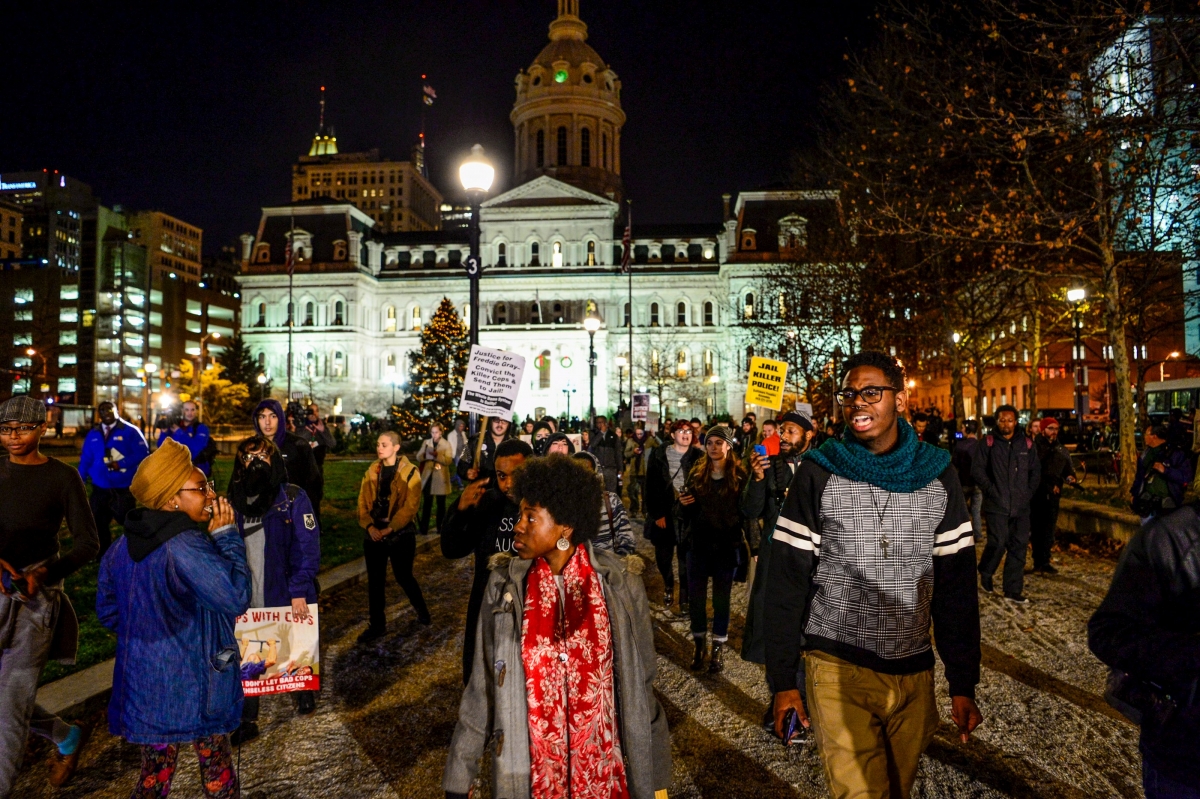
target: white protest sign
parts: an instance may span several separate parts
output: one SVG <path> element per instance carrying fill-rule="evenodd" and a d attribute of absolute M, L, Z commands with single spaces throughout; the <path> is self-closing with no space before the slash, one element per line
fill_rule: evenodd
<path fill-rule="evenodd" d="M 458 407 L 459 411 L 476 413 L 490 416 L 509 417 L 518 395 L 526 359 L 514 353 L 474 345 L 471 349 L 469 365 L 465 376 L 462 396 Z"/>
<path fill-rule="evenodd" d="M 294 618 L 291 606 L 250 609 L 237 619 L 235 630 L 241 656 L 241 675 L 244 694 L 248 697 L 305 690 L 318 690 L 320 685 L 318 604 L 309 604 L 310 615 L 302 620 Z"/>

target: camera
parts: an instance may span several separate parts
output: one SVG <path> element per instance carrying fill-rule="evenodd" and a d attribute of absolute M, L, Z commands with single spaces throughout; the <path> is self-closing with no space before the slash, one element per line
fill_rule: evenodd
<path fill-rule="evenodd" d="M 182 421 L 182 405 L 173 405 L 160 413 L 156 419 L 154 425 L 155 429 L 166 430 L 172 427 L 180 425 Z"/>

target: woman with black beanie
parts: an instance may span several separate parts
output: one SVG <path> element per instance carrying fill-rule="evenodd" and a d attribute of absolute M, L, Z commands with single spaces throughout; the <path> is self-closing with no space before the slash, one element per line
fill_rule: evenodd
<path fill-rule="evenodd" d="M 271 440 L 261 436 L 254 436 L 240 442 L 227 495 L 234 510 L 238 527 L 246 546 L 246 557 L 251 580 L 251 608 L 290 606 L 294 617 L 301 621 L 309 616 L 309 604 L 318 602 L 316 582 L 320 556 L 319 528 L 311 502 L 302 488 L 290 483 L 279 451 Z M 259 697 L 245 697 L 241 725 L 230 739 L 235 746 L 258 736 Z M 306 715 L 315 711 L 315 691 L 297 691 L 295 695 L 299 714 Z"/>

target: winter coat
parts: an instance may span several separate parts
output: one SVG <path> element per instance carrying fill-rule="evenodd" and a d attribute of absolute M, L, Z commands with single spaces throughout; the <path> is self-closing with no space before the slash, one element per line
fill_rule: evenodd
<path fill-rule="evenodd" d="M 983 492 L 982 513 L 1004 514 L 1010 517 L 1029 516 L 1032 498 L 1040 480 L 1040 464 L 1032 442 L 1021 430 L 1017 430 L 1011 439 L 1007 440 L 996 434 L 990 434 L 978 440 L 972 459 L 972 476 L 975 483 Z"/>
<path fill-rule="evenodd" d="M 212 463 L 204 453 L 211 438 L 208 426 L 199 422 L 185 426 L 181 426 L 172 431 L 163 429 L 157 440 L 156 447 L 161 447 L 168 437 L 186 446 L 191 453 L 193 462 L 206 476 L 211 475 Z"/>
<path fill-rule="evenodd" d="M 468 440 L 467 445 L 458 462 L 457 473 L 459 478 L 464 481 L 469 481 L 468 473 L 471 468 L 477 468 L 478 474 L 477 479 L 494 477 L 494 454 L 500 443 L 513 437 L 512 432 L 513 428 L 510 426 L 504 437 L 497 443 L 489 428 L 480 444 L 480 434 L 473 436 Z M 479 450 L 479 465 L 474 464 L 477 446 Z"/>
<path fill-rule="evenodd" d="M 312 448 L 306 440 L 286 430 L 284 412 L 280 403 L 272 398 L 259 403 L 252 417 L 256 432 L 261 435 L 262 431 L 258 427 L 258 413 L 265 408 L 272 410 L 280 421 L 273 439 L 282 456 L 288 473 L 288 482 L 302 488 L 315 508 L 319 509 L 323 495 L 324 481 L 323 474 L 316 462 Z"/>
<path fill-rule="evenodd" d="M 953 443 L 952 452 L 952 462 L 958 474 L 961 485 L 965 492 L 969 492 L 976 487 L 972 474 L 973 460 L 979 442 L 977 438 L 964 438 Z"/>
<path fill-rule="evenodd" d="M 106 442 L 102 425 L 97 425 L 88 432 L 83 443 L 78 469 L 84 481 L 91 479 L 94 487 L 104 489 L 129 488 L 140 462 L 149 455 L 148 445 L 140 430 L 118 417 Z M 104 460 L 111 450 L 116 450 L 122 457 L 116 470 L 110 470 Z"/>
<path fill-rule="evenodd" d="M 443 437 L 439 439 L 435 447 L 431 438 L 425 440 L 416 456 L 421 472 L 423 485 L 429 484 L 431 494 L 435 496 L 444 496 L 450 494 L 450 477 L 454 459 L 452 445 Z M 440 464 L 441 468 L 435 468 L 435 464 Z"/>
<path fill-rule="evenodd" d="M 493 556 L 476 636 L 475 654 L 469 683 L 463 694 L 442 783 L 447 794 L 466 796 L 478 773 L 480 758 L 491 741 L 493 796 L 509 799 L 527 799 L 531 792 L 526 679 L 522 662 L 522 625 L 527 575 L 533 562 L 502 553 Z M 621 749 L 625 759 L 628 788 L 631 799 L 653 799 L 656 791 L 669 789 L 672 777 L 670 742 L 665 712 L 654 696 L 653 685 L 657 663 L 651 619 L 641 574 L 645 563 L 637 557 L 621 558 L 585 543 L 589 557 L 601 580 L 612 629 L 614 684 Z"/>
<path fill-rule="evenodd" d="M 1152 470 L 1153 463 L 1160 461 L 1165 464 L 1165 469 L 1161 474 L 1154 471 L 1155 476 L 1165 480 L 1167 492 L 1175 508 L 1181 508 L 1186 487 L 1193 477 L 1193 470 L 1190 460 L 1185 453 L 1168 445 L 1164 445 L 1165 453 L 1156 459 L 1152 457 L 1148 458 L 1146 450 L 1138 459 L 1134 483 L 1132 489 L 1132 495 L 1135 499 L 1139 497 Z"/>
<path fill-rule="evenodd" d="M 1056 487 L 1060 492 L 1067 479 L 1076 477 L 1070 454 L 1062 444 L 1057 441 L 1052 442 L 1044 435 L 1040 435 L 1034 440 L 1040 466 L 1040 480 L 1034 499 L 1042 503 L 1056 501 L 1061 497 L 1053 491 Z"/>
<path fill-rule="evenodd" d="M 242 705 L 239 650 L 234 635 L 235 619 L 249 608 L 250 584 L 243 541 L 233 524 L 211 534 L 183 513 L 138 508 L 129 513 L 125 525 L 127 533 L 111 546 L 102 561 L 97 584 L 96 612 L 99 622 L 117 634 L 116 657 L 108 716 L 111 733 L 135 744 L 178 744 L 233 731 L 240 724 Z M 138 562 L 133 559 L 128 546 L 133 539 L 172 535 Z"/>
<path fill-rule="evenodd" d="M 734 570 L 739 564 L 739 555 L 745 535 L 742 515 L 739 508 L 739 496 L 742 486 L 737 486 L 731 497 L 716 491 L 706 494 L 697 493 L 693 481 L 689 480 L 684 489 L 695 497 L 695 501 L 688 505 L 681 505 L 683 520 L 687 525 L 690 550 L 698 555 L 708 567 L 710 574 Z"/>
<path fill-rule="evenodd" d="M 299 486 L 285 484 L 279 487 L 275 502 L 262 517 L 265 540 L 263 586 L 264 607 L 280 607 L 289 605 L 294 598 L 303 598 L 310 603 L 318 602 L 316 578 L 319 569 L 320 551 L 320 531 L 310 500 Z M 240 513 L 235 514 L 240 535 L 245 536 L 245 517 Z"/>
<path fill-rule="evenodd" d="M 1200 694 L 1197 690 L 1200 659 L 1200 514 L 1194 504 L 1160 517 L 1138 530 L 1123 549 L 1108 593 L 1088 623 L 1089 648 L 1102 662 L 1137 679 L 1157 684 L 1180 704 L 1162 729 L 1143 723 L 1140 746 L 1146 760 L 1172 780 L 1191 786 L 1200 785 Z"/>
<path fill-rule="evenodd" d="M 669 468 L 666 449 L 673 444 L 665 444 L 651 450 L 647 463 L 647 472 L 644 505 L 646 520 L 645 528 L 647 537 L 656 544 L 664 534 L 674 539 L 675 527 L 674 510 L 677 498 Z M 703 451 L 692 446 L 684 455 L 679 467 L 686 476 L 698 458 L 703 455 Z M 663 518 L 667 520 L 665 529 L 657 526 L 654 521 Z"/>
<path fill-rule="evenodd" d="M 625 439 L 624 450 L 624 458 L 631 478 L 640 478 L 646 476 L 646 464 L 652 450 L 660 446 L 658 439 L 652 435 L 647 435 L 639 442 L 636 437 L 629 437 Z M 637 451 L 639 447 L 643 450 L 639 455 Z"/>
<path fill-rule="evenodd" d="M 394 533 L 403 530 L 415 519 L 421 502 L 422 487 L 418 469 L 402 455 L 397 457 L 397 472 L 391 483 L 389 504 L 389 526 Z M 361 484 L 358 502 L 359 525 L 365 530 L 374 524 L 371 513 L 378 491 L 378 485 L 382 462 L 377 460 L 367 469 Z"/>

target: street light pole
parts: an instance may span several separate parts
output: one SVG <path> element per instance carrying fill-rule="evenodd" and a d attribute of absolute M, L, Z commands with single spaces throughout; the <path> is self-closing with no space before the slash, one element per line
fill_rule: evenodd
<path fill-rule="evenodd" d="M 480 312 L 480 279 L 482 272 L 480 252 L 480 205 L 492 185 L 495 174 L 494 167 L 484 158 L 482 145 L 476 144 L 472 146 L 470 157 L 460 165 L 459 175 L 462 185 L 467 194 L 471 210 L 469 237 L 470 252 L 464 265 L 469 279 L 469 301 L 470 315 L 469 344 L 473 347 L 479 343 Z M 478 433 L 478 414 L 471 413 L 469 427 L 471 435 Z"/>
<path fill-rule="evenodd" d="M 260 403 L 265 399 L 265 386 L 267 379 L 266 374 L 261 373 L 255 378 L 260 388 Z"/>
<path fill-rule="evenodd" d="M 585 317 L 583 324 L 589 335 L 589 429 L 595 426 L 594 386 L 596 373 L 596 353 L 594 343 L 595 335 L 601 325 L 601 320 L 593 311 Z"/>
<path fill-rule="evenodd" d="M 195 397 L 197 409 L 197 423 L 201 422 L 203 417 L 202 386 L 202 379 L 203 373 L 206 367 L 207 353 L 207 343 L 210 339 L 219 340 L 222 334 L 214 332 L 202 335 L 200 339 L 200 352 L 199 371 L 196 376 L 196 389 Z"/>
<path fill-rule="evenodd" d="M 1083 405 L 1082 400 L 1083 366 L 1084 357 L 1082 339 L 1082 319 L 1080 307 L 1086 296 L 1086 292 L 1083 288 L 1068 289 L 1067 298 L 1072 305 L 1072 319 L 1074 336 L 1073 355 L 1074 407 L 1078 434 L 1082 435 L 1083 429 Z"/>
<path fill-rule="evenodd" d="M 624 356 L 617 356 L 615 359 L 615 363 L 618 369 L 618 385 L 619 395 L 618 408 L 623 407 L 623 386 L 624 370 L 628 362 Z"/>

